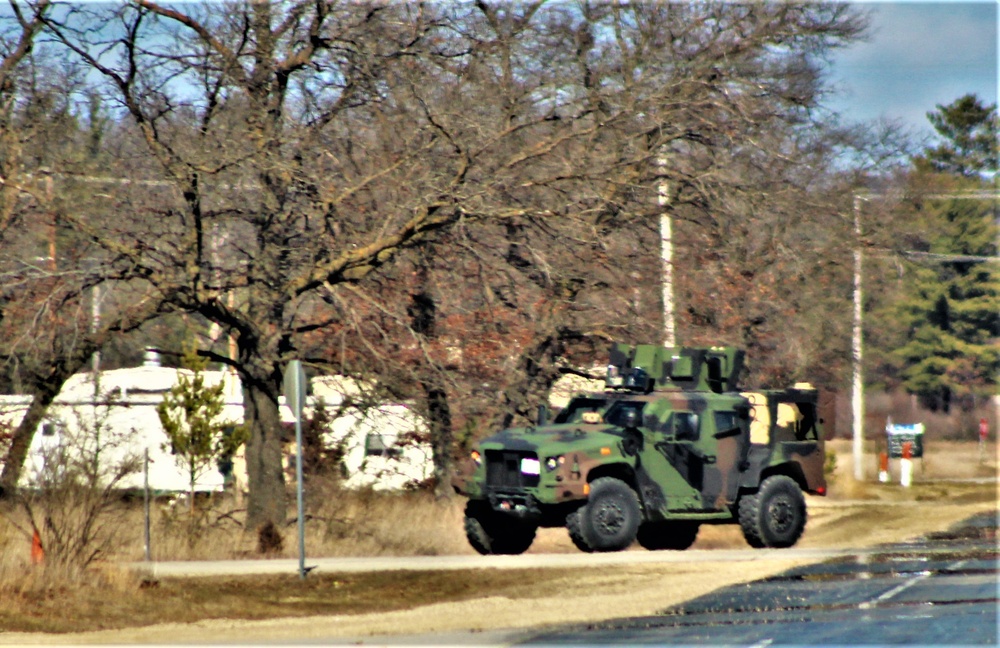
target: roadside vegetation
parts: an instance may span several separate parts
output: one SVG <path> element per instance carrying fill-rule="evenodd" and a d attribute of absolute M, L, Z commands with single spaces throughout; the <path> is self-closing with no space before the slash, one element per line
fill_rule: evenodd
<path fill-rule="evenodd" d="M 352 574 L 312 573 L 302 582 L 297 575 L 149 580 L 121 563 L 142 561 L 143 553 L 142 501 L 132 501 L 116 507 L 110 521 L 120 542 L 83 570 L 67 570 L 53 563 L 31 564 L 30 538 L 12 523 L 20 518 L 15 510 L 0 519 L 0 629 L 9 632 L 71 632 L 172 623 L 187 623 L 210 618 L 243 619 L 352 614 L 406 609 L 438 603 L 488 597 L 531 598 L 555 595 L 580 575 L 578 570 L 478 570 Z M 830 496 L 813 502 L 822 505 L 853 499 L 868 503 L 858 506 L 813 506 L 801 547 L 850 547 L 897 540 L 941 529 L 941 519 L 953 510 L 988 510 L 997 506 L 996 483 L 943 483 L 937 479 L 997 474 L 996 452 L 986 464 L 978 464 L 978 447 L 969 443 L 940 442 L 932 447 L 922 467 L 918 462 L 914 485 L 906 490 L 897 484 L 853 484 L 849 440 L 832 442 L 838 461 Z M 457 499 L 441 501 L 430 492 L 382 493 L 370 491 L 333 490 L 318 492 L 308 507 L 307 556 L 394 556 L 473 554 L 462 533 L 462 502 Z M 297 557 L 293 523 L 287 530 L 283 551 L 263 557 L 257 550 L 257 539 L 240 529 L 230 498 L 198 503 L 206 523 L 196 543 L 189 542 L 186 503 L 158 500 L 154 509 L 152 543 L 153 560 L 190 560 Z M 737 527 L 703 527 L 692 550 L 747 549 Z M 564 529 L 542 529 L 529 553 L 576 552 Z M 867 458 L 875 462 L 873 447 Z"/>

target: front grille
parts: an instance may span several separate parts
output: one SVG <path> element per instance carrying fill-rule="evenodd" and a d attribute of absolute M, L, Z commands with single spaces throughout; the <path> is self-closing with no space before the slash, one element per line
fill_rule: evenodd
<path fill-rule="evenodd" d="M 497 488 L 507 488 L 536 487 L 539 482 L 539 476 L 521 473 L 521 460 L 525 458 L 537 459 L 537 455 L 533 452 L 486 450 L 486 486 Z"/>

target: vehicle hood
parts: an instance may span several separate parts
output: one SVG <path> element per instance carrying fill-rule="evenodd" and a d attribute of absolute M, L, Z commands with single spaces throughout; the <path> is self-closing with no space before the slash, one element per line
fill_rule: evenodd
<path fill-rule="evenodd" d="M 604 424 L 583 424 L 574 423 L 535 427 L 511 428 L 480 441 L 480 448 L 484 450 L 496 450 L 500 449 L 538 452 L 545 450 L 547 454 L 561 454 L 565 452 L 618 443 L 623 437 L 623 430 L 616 426 Z"/>

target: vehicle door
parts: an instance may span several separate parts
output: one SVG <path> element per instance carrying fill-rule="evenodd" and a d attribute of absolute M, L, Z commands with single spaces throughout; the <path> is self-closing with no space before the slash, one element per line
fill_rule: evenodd
<path fill-rule="evenodd" d="M 657 416 L 659 412 L 655 404 L 637 400 L 624 400 L 618 402 L 607 410 L 606 422 L 619 428 L 622 439 L 620 443 L 622 454 L 632 462 L 637 488 L 647 519 L 651 520 L 662 519 L 670 508 L 687 508 L 676 504 L 680 499 L 689 498 L 693 493 L 684 481 L 679 477 L 662 452 L 656 448 L 656 444 L 663 436 L 659 428 L 661 419 Z"/>
<path fill-rule="evenodd" d="M 657 447 L 682 477 L 699 495 L 695 507 L 704 510 L 720 510 L 730 498 L 730 490 L 734 495 L 738 481 L 735 474 L 737 462 L 734 442 L 726 441 L 730 437 L 723 436 L 722 471 L 719 464 L 720 455 L 719 451 L 720 441 L 717 437 L 715 414 L 712 410 L 705 410 L 699 413 L 693 411 L 675 410 L 666 421 L 663 439 Z M 731 429 L 724 432 L 731 433 Z"/>

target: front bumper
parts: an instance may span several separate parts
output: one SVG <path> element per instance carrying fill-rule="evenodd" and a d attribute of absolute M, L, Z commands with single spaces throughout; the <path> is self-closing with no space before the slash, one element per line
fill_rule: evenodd
<path fill-rule="evenodd" d="M 487 489 L 486 498 L 489 502 L 493 510 L 526 520 L 535 520 L 542 517 L 542 505 L 533 494 L 523 489 Z"/>

